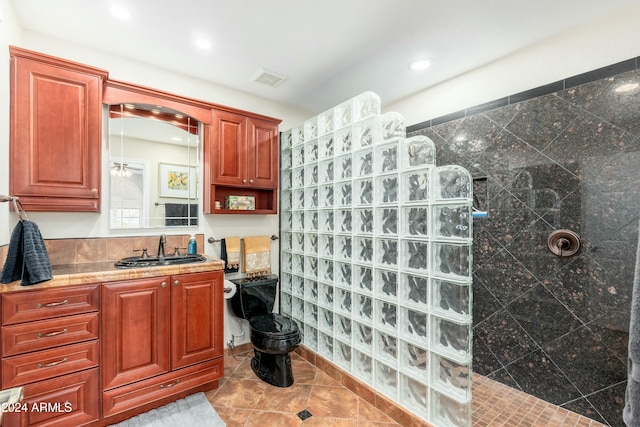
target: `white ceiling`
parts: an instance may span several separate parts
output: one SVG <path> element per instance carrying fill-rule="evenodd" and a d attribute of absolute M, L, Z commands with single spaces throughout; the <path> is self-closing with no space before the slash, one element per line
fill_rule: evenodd
<path fill-rule="evenodd" d="M 572 29 L 596 23 L 598 19 L 632 4 L 639 0 L 266 0 L 12 0 L 19 19 L 25 29 L 209 81 L 317 113 L 366 90 L 377 92 L 386 105 Z M 274 88 L 252 81 L 262 68 L 288 76 L 288 80 Z M 429 70 L 419 73 L 408 70 L 408 60 L 420 56 L 432 57 L 435 62 Z M 110 14 L 111 5 L 123 5 L 130 10 L 131 20 L 119 21 Z M 193 45 L 197 37 L 208 38 L 213 47 L 205 52 Z"/>

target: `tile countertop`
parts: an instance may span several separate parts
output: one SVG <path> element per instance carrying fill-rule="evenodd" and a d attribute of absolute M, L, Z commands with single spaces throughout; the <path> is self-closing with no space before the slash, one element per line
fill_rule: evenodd
<path fill-rule="evenodd" d="M 142 278 L 191 273 L 204 272 L 224 269 L 224 261 L 214 258 L 207 257 L 207 261 L 203 262 L 179 265 L 138 268 L 116 268 L 114 262 L 88 263 L 61 265 L 52 265 L 53 279 L 48 281 L 22 287 L 19 280 L 5 285 L 0 285 L 0 293 L 30 290 L 40 290 L 65 286 L 138 279 Z"/>

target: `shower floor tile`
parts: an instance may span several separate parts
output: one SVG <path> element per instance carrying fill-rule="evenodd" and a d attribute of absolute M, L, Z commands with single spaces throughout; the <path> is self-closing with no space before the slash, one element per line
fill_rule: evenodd
<path fill-rule="evenodd" d="M 473 427 L 496 427 L 500 426 L 513 427 L 605 427 L 603 424 L 554 405 L 500 383 L 474 373 L 473 380 L 473 394 L 472 411 Z"/>

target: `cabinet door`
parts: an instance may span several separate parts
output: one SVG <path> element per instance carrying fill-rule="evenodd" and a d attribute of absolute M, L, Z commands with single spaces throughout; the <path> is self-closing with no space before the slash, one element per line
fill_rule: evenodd
<path fill-rule="evenodd" d="M 279 163 L 278 132 L 278 125 L 272 122 L 255 118 L 248 118 L 248 151 L 247 158 L 249 186 L 253 187 L 268 188 L 278 188 L 278 167 Z"/>
<path fill-rule="evenodd" d="M 172 369 L 178 368 L 212 359 L 223 355 L 223 273 L 219 271 L 172 276 L 171 292 L 172 296 L 171 308 L 172 336 L 171 350 L 172 356 Z"/>
<path fill-rule="evenodd" d="M 41 61 L 23 57 L 20 49 L 12 48 L 10 193 L 20 197 L 26 211 L 87 211 L 98 212 L 100 208 L 101 150 L 101 106 L 103 77 L 81 69 L 75 64 L 60 61 L 60 65 L 55 65 L 49 56 Z"/>
<path fill-rule="evenodd" d="M 247 152 L 246 137 L 247 133 L 246 118 L 244 115 L 223 111 L 213 110 L 213 126 L 212 139 L 213 143 L 212 158 L 210 159 L 212 170 L 212 179 L 214 184 L 219 184 L 243 186 L 247 184 Z"/>
<path fill-rule="evenodd" d="M 167 372 L 170 368 L 169 338 L 170 328 L 170 300 L 169 277 L 156 277 L 152 278 L 105 284 L 102 291 L 102 377 L 103 389 L 107 389 Z"/>

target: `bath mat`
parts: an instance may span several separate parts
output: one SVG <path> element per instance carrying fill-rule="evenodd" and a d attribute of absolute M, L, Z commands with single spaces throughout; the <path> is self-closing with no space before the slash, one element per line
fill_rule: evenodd
<path fill-rule="evenodd" d="M 225 423 L 214 410 L 202 392 L 199 392 L 161 407 L 152 410 L 111 426 L 112 427 L 226 427 Z"/>

